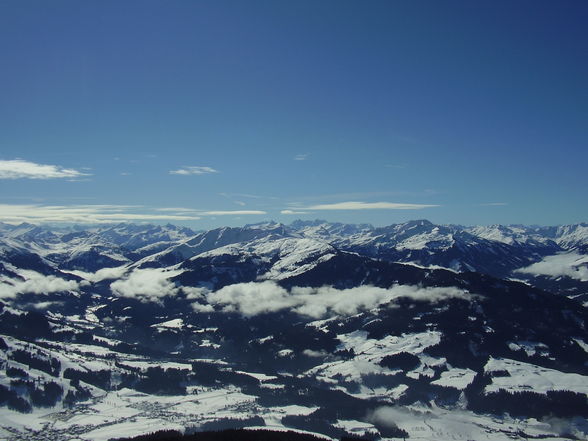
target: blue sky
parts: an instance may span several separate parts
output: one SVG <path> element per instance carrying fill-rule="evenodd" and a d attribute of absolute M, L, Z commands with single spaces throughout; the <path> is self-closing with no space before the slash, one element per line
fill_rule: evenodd
<path fill-rule="evenodd" d="M 588 101 L 588 4 L 584 1 L 273 1 L 57 1 L 0 0 L 0 221 L 112 221 L 125 220 L 182 223 L 196 228 L 245 224 L 270 219 L 287 223 L 297 218 L 387 224 L 423 217 L 438 223 L 480 224 L 515 223 L 551 225 L 587 221 Z"/>

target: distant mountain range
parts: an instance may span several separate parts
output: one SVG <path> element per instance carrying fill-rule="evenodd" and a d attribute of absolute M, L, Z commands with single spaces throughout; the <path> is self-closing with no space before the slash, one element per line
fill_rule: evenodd
<path fill-rule="evenodd" d="M 290 428 L 334 437 L 359 436 L 374 438 L 412 437 L 419 439 L 515 439 L 567 436 L 584 437 L 588 434 L 588 223 L 557 227 L 436 225 L 424 219 L 382 227 L 315 221 L 259 224 L 197 232 L 182 227 L 127 224 L 62 228 L 0 224 L 0 353 L 0 437 L 18 440 L 44 433 L 51 439 L 105 439 L 165 429 L 187 431 L 247 427 Z M 23 419 L 20 413 L 33 411 L 33 418 Z"/>

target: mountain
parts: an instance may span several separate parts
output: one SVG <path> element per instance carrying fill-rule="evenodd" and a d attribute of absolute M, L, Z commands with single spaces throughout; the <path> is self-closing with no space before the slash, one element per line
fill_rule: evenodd
<path fill-rule="evenodd" d="M 0 439 L 105 440 L 162 430 L 197 431 L 246 427 L 304 431 L 328 437 L 443 439 L 585 439 L 588 434 L 588 311 L 585 305 L 588 232 L 586 224 L 561 227 L 492 226 L 480 227 L 443 226 L 420 220 L 384 227 L 321 222 L 268 223 L 198 232 L 174 226 L 120 225 L 59 229 L 25 225 L 0 227 Z"/>

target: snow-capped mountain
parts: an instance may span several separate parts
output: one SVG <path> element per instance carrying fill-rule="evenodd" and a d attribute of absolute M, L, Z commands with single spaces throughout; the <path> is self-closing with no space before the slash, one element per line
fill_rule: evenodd
<path fill-rule="evenodd" d="M 588 312 L 580 295 L 587 284 L 586 224 L 553 228 L 513 226 L 469 227 L 435 225 L 423 220 L 382 227 L 298 221 L 290 225 L 268 223 L 198 232 L 171 226 L 121 225 L 79 229 L 53 229 L 28 225 L 0 227 L 0 438 L 14 440 L 37 438 L 103 440 L 164 429 L 197 430 L 242 426 L 263 426 L 307 431 L 333 437 L 362 436 L 370 438 L 465 439 L 585 438 L 588 433 Z"/>

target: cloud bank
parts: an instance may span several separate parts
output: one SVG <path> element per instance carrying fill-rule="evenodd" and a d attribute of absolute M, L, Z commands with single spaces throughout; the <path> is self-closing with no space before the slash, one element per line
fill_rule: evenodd
<path fill-rule="evenodd" d="M 93 273 L 78 270 L 66 271 L 67 272 L 75 275 L 84 279 L 89 282 L 96 283 L 102 281 L 102 280 L 117 279 L 123 276 L 128 269 L 128 268 L 124 266 L 116 267 L 103 268 Z"/>
<path fill-rule="evenodd" d="M 588 281 L 588 257 L 577 253 L 572 252 L 570 253 L 559 254 L 545 257 L 542 261 L 533 264 L 527 267 L 521 268 L 514 272 L 536 275 L 541 275 L 554 277 L 565 276 L 582 281 Z"/>
<path fill-rule="evenodd" d="M 225 312 L 233 312 L 248 317 L 285 310 L 292 311 L 302 316 L 316 319 L 328 316 L 342 315 L 348 316 L 386 304 L 393 302 L 400 298 L 409 298 L 422 301 L 435 302 L 450 298 L 471 298 L 470 294 L 462 290 L 450 287 L 436 288 L 423 288 L 415 286 L 400 285 L 387 289 L 370 286 L 364 286 L 341 290 L 330 287 L 311 288 L 307 287 L 294 287 L 289 291 L 283 288 L 273 281 L 263 281 L 229 285 L 213 292 L 201 294 L 199 303 L 194 304 L 196 310 L 202 307 L 202 303 L 214 306 L 218 310 Z"/>
<path fill-rule="evenodd" d="M 180 289 L 169 279 L 182 273 L 182 270 L 167 271 L 159 268 L 150 268 L 146 269 L 136 269 L 124 278 L 116 281 L 109 285 L 113 294 L 123 297 L 136 298 L 155 301 L 163 297 L 168 296 L 177 295 Z"/>
<path fill-rule="evenodd" d="M 4 277 L 0 278 L 0 298 L 14 298 L 20 294 L 45 294 L 66 291 L 75 291 L 79 290 L 79 285 L 77 281 L 67 280 L 51 275 L 47 276 L 32 270 L 18 270 L 19 274 L 22 278 L 12 278 Z"/>
<path fill-rule="evenodd" d="M 73 169 L 64 168 L 60 166 L 41 164 L 19 159 L 14 160 L 0 160 L 0 179 L 61 179 L 65 178 L 74 179 L 89 175 Z"/>

